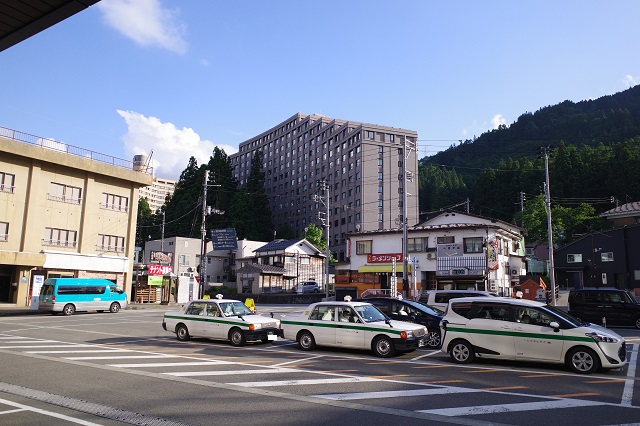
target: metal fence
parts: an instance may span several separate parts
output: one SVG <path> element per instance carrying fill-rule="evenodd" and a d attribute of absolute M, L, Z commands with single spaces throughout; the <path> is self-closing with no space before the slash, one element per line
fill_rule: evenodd
<path fill-rule="evenodd" d="M 52 150 L 84 158 L 119 167 L 137 171 L 147 174 L 152 174 L 152 168 L 146 165 L 134 163 L 133 161 L 117 158 L 109 155 L 100 153 L 71 145 L 48 138 L 41 137 L 3 127 L 0 126 L 0 136 L 9 139 Z"/>

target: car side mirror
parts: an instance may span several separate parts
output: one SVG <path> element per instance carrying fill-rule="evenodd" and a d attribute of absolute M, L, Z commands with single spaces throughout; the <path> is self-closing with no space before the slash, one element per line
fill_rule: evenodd
<path fill-rule="evenodd" d="M 554 321 L 552 322 L 550 322 L 549 325 L 551 327 L 554 329 L 554 332 L 559 332 L 560 326 L 558 322 Z"/>

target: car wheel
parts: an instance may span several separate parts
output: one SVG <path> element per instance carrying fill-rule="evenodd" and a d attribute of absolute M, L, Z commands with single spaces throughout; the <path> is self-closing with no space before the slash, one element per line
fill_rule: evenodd
<path fill-rule="evenodd" d="M 234 328 L 230 330 L 229 335 L 229 340 L 233 346 L 243 346 L 246 342 L 244 334 L 239 328 Z"/>
<path fill-rule="evenodd" d="M 74 305 L 72 304 L 68 304 L 64 306 L 63 310 L 63 314 L 68 316 L 74 314 L 76 310 Z"/>
<path fill-rule="evenodd" d="M 115 302 L 113 302 L 110 306 L 109 312 L 110 311 L 111 313 L 115 313 L 119 312 L 120 308 L 121 308 L 119 303 Z"/>
<path fill-rule="evenodd" d="M 475 359 L 475 353 L 471 344 L 465 340 L 457 340 L 452 343 L 449 350 L 450 357 L 457 363 L 464 364 L 473 362 Z"/>
<path fill-rule="evenodd" d="M 186 341 L 190 339 L 190 335 L 186 326 L 186 325 L 182 324 L 178 324 L 175 330 L 177 338 L 180 341 Z"/>
<path fill-rule="evenodd" d="M 595 352 L 589 348 L 581 347 L 577 347 L 570 350 L 567 355 L 567 364 L 571 370 L 577 373 L 590 374 L 596 371 L 600 368 L 600 362 Z"/>
<path fill-rule="evenodd" d="M 436 329 L 431 329 L 433 330 L 428 330 L 428 333 L 426 339 L 427 342 L 426 345 L 431 348 L 439 348 L 441 344 L 441 338 L 440 331 Z"/>
<path fill-rule="evenodd" d="M 299 348 L 305 351 L 309 351 L 315 349 L 316 345 L 315 340 L 312 334 L 308 331 L 303 331 L 299 333 L 297 341 Z"/>
<path fill-rule="evenodd" d="M 395 353 L 395 348 L 393 343 L 389 337 L 385 336 L 378 336 L 373 342 L 372 347 L 373 351 L 377 356 L 385 358 L 392 357 Z"/>
<path fill-rule="evenodd" d="M 637 329 L 640 329 L 640 316 L 636 318 L 635 319 L 634 324 Z"/>

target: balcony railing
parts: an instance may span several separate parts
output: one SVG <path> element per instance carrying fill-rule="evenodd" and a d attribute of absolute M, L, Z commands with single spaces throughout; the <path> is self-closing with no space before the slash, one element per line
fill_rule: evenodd
<path fill-rule="evenodd" d="M 0 184 L 0 192 L 13 193 L 14 193 L 15 186 Z"/>
<path fill-rule="evenodd" d="M 120 246 L 100 245 L 96 245 L 96 251 L 116 252 L 124 252 L 124 247 Z"/>
<path fill-rule="evenodd" d="M 126 160 L 71 145 L 48 138 L 41 137 L 3 127 L 0 126 L 0 136 L 9 139 L 37 146 L 72 155 L 131 170 L 138 171 L 142 173 L 149 174 L 153 174 L 153 168 L 145 165 L 139 165 L 130 160 Z"/>
<path fill-rule="evenodd" d="M 0 242 L 7 242 L 8 240 L 9 235 L 7 234 L 0 234 Z"/>
<path fill-rule="evenodd" d="M 108 210 L 118 211 L 121 212 L 128 212 L 128 206 L 119 206 L 121 205 L 112 204 L 100 203 L 100 208 Z"/>
<path fill-rule="evenodd" d="M 67 247 L 71 248 L 75 248 L 76 246 L 76 242 L 74 241 L 65 241 L 57 240 L 43 239 L 42 241 L 42 245 L 45 246 Z"/>
<path fill-rule="evenodd" d="M 73 204 L 80 204 L 82 199 L 81 198 L 77 198 L 69 197 L 62 195 L 58 195 L 49 193 L 48 195 L 48 199 L 50 200 L 68 203 Z"/>

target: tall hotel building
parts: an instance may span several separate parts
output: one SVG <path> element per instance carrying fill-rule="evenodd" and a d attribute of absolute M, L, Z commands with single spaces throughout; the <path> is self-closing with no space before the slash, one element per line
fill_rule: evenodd
<path fill-rule="evenodd" d="M 252 158 L 258 151 L 262 151 L 266 193 L 269 198 L 275 230 L 287 226 L 298 236 L 303 236 L 305 227 L 312 223 L 323 229 L 326 222 L 328 200 L 329 211 L 330 249 L 338 261 L 345 261 L 349 256 L 345 233 L 402 228 L 403 194 L 407 190 L 406 200 L 407 223 L 410 227 L 418 221 L 417 132 L 403 129 L 342 120 L 315 114 L 309 115 L 298 113 L 283 122 L 240 144 L 239 152 L 230 156 L 235 177 L 241 185 L 245 184 L 249 175 Z M 376 248 L 374 252 L 385 253 L 383 248 Z M 403 169 L 408 173 L 405 181 Z"/>

